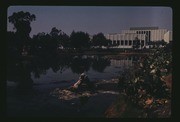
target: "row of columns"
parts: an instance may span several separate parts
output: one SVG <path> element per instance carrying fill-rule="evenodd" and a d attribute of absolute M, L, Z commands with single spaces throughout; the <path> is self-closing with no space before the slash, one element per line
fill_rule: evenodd
<path fill-rule="evenodd" d="M 113 39 L 112 44 L 116 44 L 124 46 L 132 46 L 133 45 L 133 41 L 135 40 L 114 40 Z M 143 46 L 144 44 L 145 46 L 145 41 L 144 40 L 140 40 L 140 44 L 143 43 L 144 43 Z"/>

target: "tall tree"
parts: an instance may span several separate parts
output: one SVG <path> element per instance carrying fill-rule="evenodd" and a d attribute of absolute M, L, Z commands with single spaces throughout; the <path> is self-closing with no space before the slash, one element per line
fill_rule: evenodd
<path fill-rule="evenodd" d="M 60 42 L 60 40 L 59 36 L 61 32 L 61 30 L 59 30 L 55 27 L 54 26 L 51 30 L 50 34 L 51 38 L 50 43 L 49 41 L 49 46 L 52 50 L 56 51 L 59 46 Z"/>
<path fill-rule="evenodd" d="M 30 39 L 29 35 L 31 31 L 31 28 L 30 23 L 36 19 L 36 16 L 33 14 L 28 13 L 30 12 L 25 12 L 21 11 L 16 13 L 15 11 L 11 16 L 8 17 L 10 24 L 11 22 L 14 26 L 14 29 L 16 29 L 16 39 L 13 40 L 16 41 L 16 45 L 17 43 L 16 47 L 17 47 L 20 54 L 26 50 L 26 53 L 28 49 L 27 46 L 29 45 L 29 41 Z"/>
<path fill-rule="evenodd" d="M 11 22 L 14 26 L 14 29 L 16 29 L 16 33 L 21 34 L 21 36 L 29 36 L 29 34 L 31 31 L 30 22 L 34 21 L 36 18 L 37 17 L 33 14 L 28 13 L 30 12 L 25 12 L 21 11 L 16 13 L 15 11 L 11 16 L 8 17 L 10 24 Z"/>

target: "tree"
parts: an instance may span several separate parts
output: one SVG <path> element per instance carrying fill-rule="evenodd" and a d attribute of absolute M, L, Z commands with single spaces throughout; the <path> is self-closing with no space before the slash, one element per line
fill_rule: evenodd
<path fill-rule="evenodd" d="M 20 54 L 18 49 L 19 49 L 18 45 L 19 45 L 17 40 L 16 42 L 17 38 L 16 40 L 16 34 L 13 32 L 7 32 L 7 44 L 6 42 L 7 46 L 7 49 L 6 47 L 7 51 L 7 58 L 10 60 L 12 60 L 13 56 L 14 58 L 19 56 Z"/>
<path fill-rule="evenodd" d="M 28 50 L 28 45 L 30 44 L 29 39 L 30 41 L 29 33 L 30 35 L 31 29 L 30 22 L 34 21 L 36 18 L 37 17 L 33 14 L 28 13 L 30 12 L 25 12 L 21 11 L 19 12 L 15 12 L 10 16 L 8 17 L 10 24 L 11 22 L 14 26 L 14 29 L 16 29 L 16 39 L 13 40 L 16 41 L 16 46 L 19 52 L 19 54 L 22 54 L 22 52 L 27 52 Z"/>
<path fill-rule="evenodd" d="M 32 49 L 31 47 L 31 52 L 33 55 L 37 55 L 43 53 L 44 53 L 48 50 L 46 49 L 48 44 L 47 43 L 47 37 L 45 33 L 43 32 L 39 33 L 37 35 L 33 35 L 32 42 L 31 40 L 31 45 Z"/>
<path fill-rule="evenodd" d="M 133 49 L 139 49 L 140 45 L 140 41 L 137 36 L 134 41 L 133 39 Z"/>
<path fill-rule="evenodd" d="M 54 26 L 51 30 L 50 35 L 53 37 L 57 37 L 61 31 L 62 30 L 59 30 L 55 27 Z"/>
<path fill-rule="evenodd" d="M 109 41 L 107 40 L 103 34 L 104 33 L 99 33 L 95 35 L 94 35 L 92 39 L 92 45 L 95 46 L 100 46 L 98 47 L 104 46 L 108 46 Z"/>
<path fill-rule="evenodd" d="M 59 37 L 60 37 L 60 45 L 64 47 L 64 48 L 69 47 L 70 47 L 70 43 L 69 36 L 67 34 L 63 33 L 61 33 Z"/>
<path fill-rule="evenodd" d="M 166 44 L 168 43 L 163 40 L 159 41 L 151 41 L 150 40 L 149 45 L 153 45 L 153 47 L 158 47 L 168 45 Z"/>
<path fill-rule="evenodd" d="M 73 31 L 70 36 L 70 40 L 71 46 L 77 49 L 78 47 L 78 49 L 83 48 L 88 48 L 90 43 L 90 41 L 89 34 L 87 33 L 85 33 L 81 31 L 77 32 Z"/>
<path fill-rule="evenodd" d="M 8 17 L 9 21 L 9 22 L 13 24 L 15 29 L 16 29 L 16 33 L 20 34 L 21 36 L 25 35 L 23 36 L 28 36 L 29 38 L 29 34 L 31 31 L 30 22 L 34 21 L 36 18 L 37 17 L 33 14 L 28 13 L 30 12 L 25 12 L 21 11 L 19 12 L 14 12 L 13 15 L 12 15 Z"/>
<path fill-rule="evenodd" d="M 56 50 L 59 46 L 68 47 L 69 45 L 69 36 L 61 30 L 59 30 L 55 27 L 53 27 L 50 33 L 50 34 L 52 38 L 53 43 L 56 44 L 56 48 L 55 46 Z"/>
<path fill-rule="evenodd" d="M 166 42 L 162 39 L 161 41 L 157 41 L 153 43 L 158 47 L 163 46 L 164 46 L 168 43 Z"/>
<path fill-rule="evenodd" d="M 50 43 L 49 41 L 49 46 L 52 50 L 56 51 L 59 46 L 60 42 L 59 34 L 61 33 L 61 30 L 59 30 L 55 27 L 54 26 L 51 30 L 50 34 L 51 38 Z"/>
<path fill-rule="evenodd" d="M 65 34 L 65 33 L 55 27 L 53 27 L 48 35 L 43 32 L 33 36 L 32 43 L 32 48 L 31 52 L 36 55 L 36 54 L 45 55 L 43 56 L 47 55 L 56 54 L 60 46 L 67 47 L 69 47 L 69 36 Z"/>

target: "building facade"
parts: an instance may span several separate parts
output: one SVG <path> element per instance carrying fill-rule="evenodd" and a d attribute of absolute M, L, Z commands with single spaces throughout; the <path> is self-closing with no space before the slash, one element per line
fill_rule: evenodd
<path fill-rule="evenodd" d="M 172 41 L 173 37 L 172 39 L 172 31 L 169 31 L 165 33 L 164 36 L 164 41 L 168 43 L 171 41 Z"/>
<path fill-rule="evenodd" d="M 159 41 L 166 40 L 164 41 L 169 42 L 169 40 L 172 40 L 172 32 L 171 32 L 166 29 L 160 29 L 157 27 L 132 27 L 128 30 L 122 30 L 121 33 L 106 34 L 105 37 L 110 40 L 111 40 L 111 44 L 118 48 L 132 48 L 134 43 L 137 39 L 140 41 L 140 48 L 148 47 L 148 42 L 153 41 Z"/>
<path fill-rule="evenodd" d="M 146 36 L 145 38 L 145 34 L 128 33 L 127 33 L 122 33 L 124 34 L 108 34 L 107 33 L 106 38 L 111 40 L 111 44 L 115 46 L 115 47 L 122 48 L 131 48 L 133 47 L 133 43 L 135 43 L 135 40 L 138 39 L 140 40 L 140 48 L 144 47 L 146 45 L 145 42 L 146 44 L 145 40 Z"/>

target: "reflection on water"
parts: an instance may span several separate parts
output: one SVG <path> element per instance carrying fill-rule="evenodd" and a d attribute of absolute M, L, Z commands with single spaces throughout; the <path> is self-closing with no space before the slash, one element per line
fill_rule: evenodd
<path fill-rule="evenodd" d="M 133 61 L 131 56 L 130 58 L 126 58 L 122 60 L 118 60 L 114 59 L 111 60 L 111 66 L 122 67 L 128 67 L 133 66 Z"/>
<path fill-rule="evenodd" d="M 107 66 L 110 66 L 110 61 L 102 57 L 99 57 L 97 56 L 93 58 L 92 67 L 92 69 L 98 72 L 103 72 Z"/>
<path fill-rule="evenodd" d="M 61 55 L 63 56 L 47 57 L 39 57 L 35 58 L 35 57 L 29 59 L 25 59 L 18 62 L 18 60 L 13 62 L 14 61 L 9 61 L 7 69 L 8 73 L 7 80 L 16 82 L 22 87 L 27 86 L 31 86 L 34 80 L 34 83 L 52 83 L 65 81 L 66 83 L 69 82 L 75 82 L 78 78 L 80 73 L 85 72 L 86 72 L 90 80 L 106 79 L 110 79 L 118 76 L 119 72 L 123 70 L 123 68 L 127 68 L 133 66 L 133 62 L 137 61 L 139 57 L 130 56 L 132 57 L 123 57 L 119 58 L 117 55 L 117 58 L 108 58 L 108 56 L 88 55 L 80 55 L 76 56 L 70 55 Z"/>

